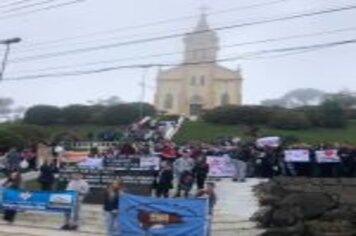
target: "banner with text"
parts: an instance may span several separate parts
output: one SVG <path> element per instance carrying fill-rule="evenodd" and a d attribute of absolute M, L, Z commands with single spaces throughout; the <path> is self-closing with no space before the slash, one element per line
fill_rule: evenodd
<path fill-rule="evenodd" d="M 209 174 L 207 174 L 211 177 L 232 177 L 234 176 L 236 171 L 231 159 L 229 155 L 225 155 L 223 156 L 208 156 L 207 158 L 207 162 L 209 165 Z"/>
<path fill-rule="evenodd" d="M 279 137 L 265 137 L 256 140 L 256 146 L 260 148 L 269 147 L 273 147 L 275 148 L 280 146 L 281 144 L 281 138 Z"/>
<path fill-rule="evenodd" d="M 120 197 L 119 210 L 119 215 L 120 235 L 131 236 L 144 236 L 148 235 L 153 236 L 160 236 L 164 235 L 175 236 L 187 235 L 192 236 L 206 236 L 208 228 L 208 204 L 207 199 L 203 198 L 187 199 L 172 198 L 168 199 L 137 196 L 128 194 L 124 194 Z"/>
<path fill-rule="evenodd" d="M 339 163 L 341 161 L 339 156 L 338 155 L 338 150 L 330 149 L 328 150 L 324 150 L 316 151 L 316 161 L 319 163 Z"/>
<path fill-rule="evenodd" d="M 6 209 L 17 210 L 39 211 L 62 212 L 70 212 L 75 207 L 76 201 L 77 196 L 75 192 L 53 192 L 31 191 L 27 191 L 12 189 L 2 188 L 4 189 L 0 189 L 1 201 L 2 208 Z"/>
<path fill-rule="evenodd" d="M 310 154 L 309 150 L 305 149 L 300 149 L 296 150 L 286 150 L 284 151 L 285 161 L 288 162 L 298 162 L 302 163 L 306 162 L 310 162 Z"/>

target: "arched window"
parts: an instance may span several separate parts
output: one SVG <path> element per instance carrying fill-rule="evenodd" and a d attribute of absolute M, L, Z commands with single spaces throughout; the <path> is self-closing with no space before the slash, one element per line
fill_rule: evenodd
<path fill-rule="evenodd" d="M 171 94 L 166 94 L 164 101 L 164 109 L 171 109 L 173 108 L 174 100 L 173 95 Z"/>
<path fill-rule="evenodd" d="M 200 85 L 203 86 L 205 85 L 205 77 L 203 74 L 200 78 Z"/>
<path fill-rule="evenodd" d="M 230 98 L 228 94 L 226 93 L 225 93 L 221 95 L 221 106 L 229 105 L 230 103 Z"/>
<path fill-rule="evenodd" d="M 195 86 L 197 81 L 196 82 L 196 77 L 194 76 L 192 76 L 190 83 L 192 86 Z"/>

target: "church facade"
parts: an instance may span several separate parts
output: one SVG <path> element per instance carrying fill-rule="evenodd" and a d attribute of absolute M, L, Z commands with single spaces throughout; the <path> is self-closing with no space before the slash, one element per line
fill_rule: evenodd
<path fill-rule="evenodd" d="M 231 70 L 222 66 L 217 63 L 217 56 L 219 49 L 219 39 L 216 33 L 209 26 L 205 14 L 202 14 L 197 25 L 192 33 L 188 33 L 184 38 L 185 50 L 183 63 L 179 66 L 166 70 L 160 71 L 157 77 L 157 87 L 155 97 L 155 105 L 157 110 L 170 114 L 184 114 L 190 116 L 196 116 L 200 114 L 203 109 L 209 109 L 224 105 L 242 105 L 242 77 L 239 70 Z"/>

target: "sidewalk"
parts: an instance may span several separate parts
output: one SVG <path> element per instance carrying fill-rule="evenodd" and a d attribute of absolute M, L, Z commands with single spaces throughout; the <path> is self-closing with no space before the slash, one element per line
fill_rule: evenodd
<path fill-rule="evenodd" d="M 261 182 L 261 180 L 255 179 L 250 179 L 244 183 L 237 183 L 227 179 L 217 182 L 217 189 L 218 201 L 214 212 L 213 231 L 213 236 L 256 236 L 261 233 L 261 229 L 256 229 L 255 224 L 249 220 L 253 213 L 257 211 L 258 205 L 252 190 L 255 185 Z M 105 235 L 103 218 L 102 213 L 101 206 L 97 205 L 85 205 L 83 215 L 83 226 L 79 232 L 70 232 L 58 230 L 63 222 L 63 216 L 60 214 L 52 214 L 35 212 L 31 212 L 19 214 L 17 224 L 13 226 L 3 225 L 0 226 L 0 236 L 45 236 L 49 235 L 54 236 L 84 236 Z M 48 227 L 43 229 L 43 226 Z"/>

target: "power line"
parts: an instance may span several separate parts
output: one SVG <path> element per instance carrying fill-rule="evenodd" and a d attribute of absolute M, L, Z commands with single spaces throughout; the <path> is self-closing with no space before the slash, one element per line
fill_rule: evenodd
<path fill-rule="evenodd" d="M 0 17 L 0 20 L 4 20 L 20 16 L 29 15 L 35 13 L 43 12 L 55 9 L 80 3 L 85 1 L 87 0 L 73 0 L 71 1 L 65 2 L 57 4 L 52 5 L 45 7 L 33 10 L 31 10 L 19 13 L 9 14 L 11 15 L 6 15 L 2 17 Z"/>
<path fill-rule="evenodd" d="M 322 31 L 311 33 L 303 34 L 299 34 L 281 37 L 270 38 L 259 40 L 248 41 L 237 43 L 225 45 L 221 46 L 220 49 L 232 48 L 241 46 L 250 45 L 270 43 L 291 40 L 319 36 L 334 34 L 338 33 L 356 31 L 356 27 L 352 27 L 350 28 L 344 28 L 327 31 Z M 60 66 L 44 68 L 39 70 L 19 71 L 22 72 L 40 72 L 59 69 L 65 69 L 89 66 L 111 63 L 126 61 L 153 58 L 182 54 L 182 51 L 173 51 L 175 52 L 170 52 L 155 54 L 151 54 L 138 57 L 136 56 L 115 59 L 109 60 L 105 60 L 79 64 L 66 66 Z M 212 47 L 208 47 L 200 49 L 205 50 L 213 49 Z M 193 50 L 188 50 L 188 52 L 195 51 Z"/>
<path fill-rule="evenodd" d="M 323 49 L 356 43 L 356 39 L 349 39 L 351 40 L 336 41 L 322 44 L 318 44 L 299 46 L 294 47 L 278 48 L 258 51 L 246 53 L 242 55 L 222 58 L 222 59 L 211 61 L 196 62 L 182 63 L 168 63 L 146 64 L 136 64 L 107 67 L 89 70 L 82 70 L 65 72 L 61 72 L 44 74 L 23 76 L 19 77 L 15 77 L 3 80 L 3 82 L 8 81 L 33 80 L 45 78 L 54 78 L 63 77 L 78 76 L 94 74 L 101 73 L 126 69 L 149 68 L 154 67 L 161 67 L 184 66 L 189 66 L 202 65 L 219 62 L 224 62 L 235 61 L 241 59 L 268 54 L 277 53 L 281 53 L 305 50 L 319 49 Z"/>
<path fill-rule="evenodd" d="M 35 0 L 18 0 L 20 1 L 16 1 L 14 2 L 13 0 L 13 2 L 2 5 L 0 5 L 0 8 L 6 8 L 8 7 L 21 5 L 28 2 L 37 1 Z"/>
<path fill-rule="evenodd" d="M 22 10 L 27 10 L 25 9 L 33 8 L 39 6 L 45 5 L 58 1 L 56 0 L 44 0 L 46 1 L 42 1 L 33 3 L 26 5 L 22 5 L 14 8 L 8 9 L 10 10 L 1 11 L 1 13 L 10 13 Z"/>
<path fill-rule="evenodd" d="M 165 40 L 181 37 L 185 36 L 186 34 L 177 33 L 175 34 L 165 35 L 156 37 L 134 40 L 123 42 L 102 45 L 89 47 L 70 50 L 59 52 L 43 54 L 32 56 L 25 57 L 21 58 L 16 58 L 11 61 L 13 63 L 28 61 L 39 60 L 56 57 L 74 54 L 85 53 L 95 51 L 108 49 L 137 44 L 148 43 Z M 326 9 L 317 11 L 293 15 L 284 17 L 274 18 L 266 20 L 261 20 L 238 24 L 224 26 L 213 28 L 211 30 L 218 31 L 232 30 L 233 29 L 259 25 L 272 23 L 292 20 L 297 19 L 328 14 L 345 11 L 354 10 L 356 9 L 356 5 L 342 7 Z M 199 32 L 191 33 L 187 34 L 199 34 L 205 33 L 211 31 L 209 30 L 204 30 Z"/>
<path fill-rule="evenodd" d="M 186 20 L 195 19 L 199 15 L 190 15 L 186 16 L 157 21 L 145 24 L 138 25 L 134 26 L 128 26 L 115 29 L 108 30 L 102 31 L 70 37 L 63 38 L 49 41 L 41 42 L 35 44 L 30 48 L 36 48 L 41 47 L 45 45 L 50 45 L 60 43 L 67 41 L 72 41 L 78 39 L 91 37 L 104 34 L 109 34 L 121 32 L 130 30 L 134 30 L 144 28 L 172 23 Z M 223 14 L 231 12 L 235 12 L 263 7 L 270 6 L 278 4 L 285 2 L 291 1 L 293 0 L 274 0 L 266 2 L 257 3 L 236 7 L 214 11 L 208 14 L 211 15 L 216 15 Z"/>

